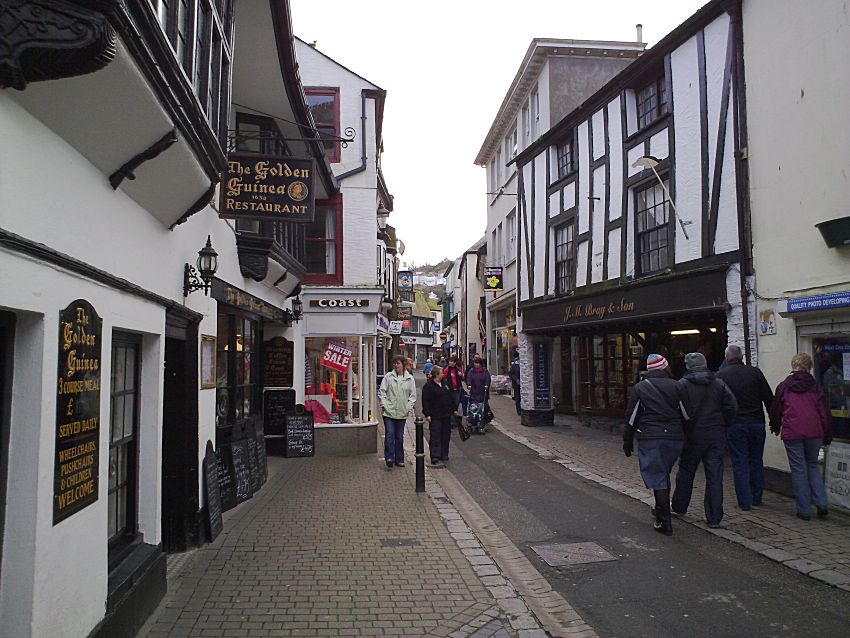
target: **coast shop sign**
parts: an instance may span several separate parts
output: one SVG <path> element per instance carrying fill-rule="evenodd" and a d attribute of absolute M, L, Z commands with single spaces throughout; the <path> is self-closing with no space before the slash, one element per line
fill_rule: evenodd
<path fill-rule="evenodd" d="M 228 155 L 228 165 L 221 186 L 221 206 L 218 214 L 223 218 L 279 221 L 312 222 L 314 215 L 314 196 L 313 187 L 314 161 L 309 159 L 270 156 L 244 152 L 235 152 Z"/>
<path fill-rule="evenodd" d="M 98 500 L 99 421 L 100 415 L 102 321 L 90 303 L 81 299 L 73 302 L 60 314 L 58 342 L 58 373 L 56 415 L 53 511 L 53 525 L 58 523 Z"/>

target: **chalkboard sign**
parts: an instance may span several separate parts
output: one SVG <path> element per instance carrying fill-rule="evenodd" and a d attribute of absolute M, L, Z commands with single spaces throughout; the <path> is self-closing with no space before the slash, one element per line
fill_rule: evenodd
<path fill-rule="evenodd" d="M 265 387 L 293 387 L 294 353 L 294 343 L 279 336 L 264 342 L 264 383 Z"/>
<path fill-rule="evenodd" d="M 285 416 L 294 412 L 296 403 L 296 395 L 295 390 L 265 390 L 263 396 L 263 411 L 264 429 L 266 434 L 275 435 L 285 435 Z"/>
<path fill-rule="evenodd" d="M 242 439 L 231 442 L 231 454 L 236 493 L 236 503 L 238 504 L 250 499 L 253 495 L 251 472 L 249 462 L 248 440 Z"/>
<path fill-rule="evenodd" d="M 207 506 L 207 520 L 209 541 L 214 541 L 223 530 L 222 507 L 218 479 L 218 469 L 216 457 L 211 441 L 207 441 L 206 450 L 203 462 L 203 469 L 205 481 L 205 490 Z"/>
<path fill-rule="evenodd" d="M 549 355 L 549 350 L 546 342 L 539 342 L 534 344 L 534 402 L 535 408 L 541 408 L 548 409 L 551 405 L 550 382 Z"/>
<path fill-rule="evenodd" d="M 215 452 L 216 460 L 216 470 L 222 511 L 226 511 L 236 506 L 236 490 L 230 449 L 230 445 L 220 445 Z"/>
<path fill-rule="evenodd" d="M 313 456 L 315 451 L 314 430 L 313 417 L 312 413 L 307 413 L 303 414 L 291 414 L 286 416 L 286 457 L 304 457 Z"/>
<path fill-rule="evenodd" d="M 257 441 L 254 435 L 253 437 L 246 439 L 247 449 L 247 459 L 250 473 L 252 493 L 256 493 L 261 489 L 262 481 L 259 466 L 257 460 Z"/>
<path fill-rule="evenodd" d="M 268 469 L 265 438 L 263 432 L 257 432 L 256 436 L 257 448 L 256 446 L 257 459 L 257 463 L 260 471 L 261 481 L 264 484 L 268 478 Z"/>

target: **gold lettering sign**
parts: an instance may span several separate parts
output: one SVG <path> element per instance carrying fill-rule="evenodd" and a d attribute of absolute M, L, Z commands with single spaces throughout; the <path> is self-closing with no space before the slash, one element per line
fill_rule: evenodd
<path fill-rule="evenodd" d="M 574 320 L 597 320 L 601 321 L 607 318 L 625 315 L 635 312 L 635 303 L 621 297 L 619 301 L 613 301 L 606 304 L 598 304 L 591 302 L 581 302 L 565 306 L 563 319 L 564 323 L 568 323 Z"/>

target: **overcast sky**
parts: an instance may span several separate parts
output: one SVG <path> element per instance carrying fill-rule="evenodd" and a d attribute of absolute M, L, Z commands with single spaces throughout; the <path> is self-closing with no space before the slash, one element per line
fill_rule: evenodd
<path fill-rule="evenodd" d="M 381 162 L 390 192 L 394 195 L 394 211 L 389 219 L 406 247 L 404 262 L 436 263 L 446 257 L 455 258 L 484 234 L 486 225 L 485 169 L 474 165 L 474 159 L 533 37 L 635 41 L 635 24 L 643 23 L 643 39 L 651 46 L 695 12 L 707 0 L 464 0 L 420 2 L 401 0 L 290 0 L 294 33 L 307 42 L 317 41 L 317 48 L 387 91 L 383 136 L 385 151 Z M 341 122 L 342 127 L 356 123 Z"/>

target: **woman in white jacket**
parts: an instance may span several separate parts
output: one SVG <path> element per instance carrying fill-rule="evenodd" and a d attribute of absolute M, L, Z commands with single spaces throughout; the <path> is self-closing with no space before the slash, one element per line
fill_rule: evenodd
<path fill-rule="evenodd" d="M 392 468 L 394 464 L 400 467 L 404 467 L 404 430 L 407 416 L 412 410 L 416 400 L 416 390 L 414 378 L 405 368 L 405 358 L 397 354 L 392 360 L 393 371 L 385 375 L 379 390 L 379 398 L 385 430 L 384 453 L 387 467 Z"/>

